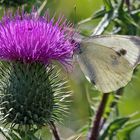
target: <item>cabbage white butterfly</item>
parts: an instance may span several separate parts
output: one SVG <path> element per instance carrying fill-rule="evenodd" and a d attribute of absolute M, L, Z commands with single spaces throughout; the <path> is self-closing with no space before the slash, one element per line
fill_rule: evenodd
<path fill-rule="evenodd" d="M 132 77 L 133 71 L 135 68 L 140 62 L 140 37 L 132 36 L 112 35 L 99 35 L 97 36 L 91 37 L 79 40 L 78 39 L 79 43 L 77 46 L 76 55 L 77 61 L 78 61 L 81 68 L 81 69 L 89 81 L 90 81 L 95 84 L 96 88 L 100 91 L 104 93 L 115 91 L 120 88 L 125 86 L 130 81 Z"/>

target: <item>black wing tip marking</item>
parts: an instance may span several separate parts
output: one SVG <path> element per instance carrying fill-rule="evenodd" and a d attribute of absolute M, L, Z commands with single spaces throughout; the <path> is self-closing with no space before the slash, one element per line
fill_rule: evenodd
<path fill-rule="evenodd" d="M 116 53 L 118 56 L 123 56 L 127 54 L 127 50 L 126 50 L 122 48 L 122 50 L 121 48 L 118 52 L 117 50 Z"/>
<path fill-rule="evenodd" d="M 115 51 L 116 55 L 110 55 L 111 59 L 111 62 L 113 66 L 120 64 L 119 63 L 119 59 L 120 57 L 125 55 L 127 52 L 125 49 L 120 49 L 119 51 Z"/>

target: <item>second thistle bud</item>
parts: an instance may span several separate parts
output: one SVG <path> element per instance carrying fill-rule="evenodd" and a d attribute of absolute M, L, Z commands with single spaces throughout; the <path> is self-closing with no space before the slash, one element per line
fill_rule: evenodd
<path fill-rule="evenodd" d="M 7 63 L 9 62 L 2 62 L 0 70 L 1 84 L 1 90 L 0 103 L 2 115 L 2 119 L 3 123 L 8 123 L 12 126 L 16 125 L 20 126 L 25 125 L 31 126 L 35 125 L 38 126 L 42 126 L 47 124 L 52 121 L 54 121 L 57 116 L 59 121 L 59 106 L 61 110 L 62 106 L 61 102 L 58 100 L 59 95 L 59 91 L 61 88 L 61 84 L 60 80 L 58 83 L 58 74 L 54 73 L 54 68 L 37 63 L 26 64 L 19 62 Z"/>
<path fill-rule="evenodd" d="M 33 0 L 0 0 L 0 4 L 3 5 L 8 6 L 6 7 L 11 6 L 19 6 L 23 4 L 27 3 L 31 2 L 30 3 L 35 1 Z"/>

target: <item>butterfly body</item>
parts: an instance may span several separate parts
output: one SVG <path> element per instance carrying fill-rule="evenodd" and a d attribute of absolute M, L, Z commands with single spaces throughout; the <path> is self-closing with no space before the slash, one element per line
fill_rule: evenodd
<path fill-rule="evenodd" d="M 77 51 L 77 61 L 78 61 L 83 72 L 86 76 L 88 80 L 95 84 L 96 88 L 100 91 L 104 93 L 115 91 L 120 88 L 123 87 L 131 80 L 134 68 L 139 64 L 140 58 L 140 38 L 138 37 L 126 36 L 114 35 L 110 35 L 112 36 L 97 36 L 84 39 L 82 39 L 80 43 L 78 49 L 81 51 Z"/>

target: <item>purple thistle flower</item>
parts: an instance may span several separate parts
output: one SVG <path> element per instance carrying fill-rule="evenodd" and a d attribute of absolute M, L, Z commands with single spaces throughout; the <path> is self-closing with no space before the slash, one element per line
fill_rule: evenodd
<path fill-rule="evenodd" d="M 1 90 L 0 101 L 1 123 L 5 125 L 10 125 L 10 129 L 16 128 L 20 135 L 25 134 L 24 130 L 29 133 L 33 131 L 35 127 L 39 129 L 45 125 L 49 125 L 53 122 L 62 120 L 63 114 L 67 113 L 67 99 L 69 91 L 67 95 L 65 86 L 66 82 L 61 81 L 59 77 L 59 73 L 54 66 L 48 64 L 55 60 L 63 64 L 69 71 L 73 63 L 72 62 L 73 52 L 75 48 L 76 44 L 73 39 L 74 32 L 67 29 L 71 29 L 71 25 L 66 22 L 63 18 L 59 18 L 55 23 L 54 18 L 50 19 L 48 15 L 41 17 L 36 14 L 36 12 L 32 12 L 31 14 L 27 14 L 23 13 L 21 14 L 17 13 L 16 15 L 12 16 L 12 14 L 5 15 L 0 24 L 0 60 L 4 60 L 0 64 L 0 82 Z"/>
<path fill-rule="evenodd" d="M 71 66 L 72 59 L 75 46 L 75 43 L 72 43 L 71 39 L 72 41 L 73 32 L 66 29 L 72 26 L 65 21 L 67 20 L 64 21 L 62 17 L 58 19 L 59 20 L 55 22 L 53 17 L 50 21 L 47 13 L 46 16 L 41 17 L 34 13 L 28 14 L 27 13 L 21 14 L 17 13 L 17 14 L 13 16 L 9 14 L 10 15 L 5 15 L 1 22 L 0 23 L 0 58 L 1 60 L 12 61 L 21 61 L 25 63 L 38 62 L 40 62 L 46 64 L 50 63 L 53 60 L 57 60 L 68 68 Z"/>

